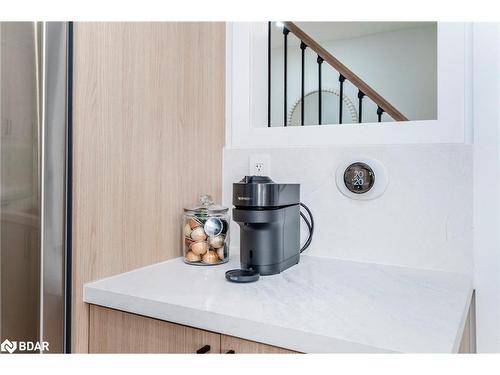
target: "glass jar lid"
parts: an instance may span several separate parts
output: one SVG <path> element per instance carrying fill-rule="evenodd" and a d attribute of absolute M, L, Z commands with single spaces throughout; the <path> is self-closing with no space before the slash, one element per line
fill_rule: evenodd
<path fill-rule="evenodd" d="M 228 208 L 214 203 L 212 197 L 209 195 L 201 195 L 199 198 L 199 205 L 195 206 L 184 208 L 185 213 L 199 214 L 197 215 L 220 214 L 228 212 Z"/>

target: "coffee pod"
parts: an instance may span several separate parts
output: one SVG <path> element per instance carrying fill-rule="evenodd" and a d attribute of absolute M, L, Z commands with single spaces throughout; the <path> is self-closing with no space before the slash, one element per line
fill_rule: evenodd
<path fill-rule="evenodd" d="M 217 235 L 217 236 L 209 238 L 209 242 L 210 246 L 216 249 L 223 247 L 225 238 L 224 237 L 223 235 Z"/>
<path fill-rule="evenodd" d="M 203 255 L 202 261 L 205 263 L 210 264 L 214 264 L 219 262 L 219 258 L 217 254 L 217 252 L 211 250 L 209 251 Z"/>
<path fill-rule="evenodd" d="M 196 255 L 193 251 L 189 251 L 186 255 L 186 260 L 190 262 L 197 262 L 201 261 L 201 256 L 197 254 Z"/>
<path fill-rule="evenodd" d="M 191 227 L 189 223 L 186 223 L 183 229 L 184 236 L 186 237 L 190 237 L 192 231 Z"/>
<path fill-rule="evenodd" d="M 195 241 L 190 238 L 185 237 L 184 242 L 185 246 L 189 248 Z"/>
<path fill-rule="evenodd" d="M 210 237 L 218 236 L 220 233 L 221 235 L 224 225 L 221 219 L 214 217 L 210 218 L 205 222 L 204 227 L 205 233 Z"/>
<path fill-rule="evenodd" d="M 206 236 L 205 232 L 202 227 L 196 227 L 191 233 L 191 238 L 195 241 L 202 241 L 206 239 L 207 238 L 207 234 Z"/>
<path fill-rule="evenodd" d="M 193 229 L 201 226 L 201 223 L 197 220 L 194 218 L 190 218 L 188 221 L 188 223 L 191 229 Z"/>
<path fill-rule="evenodd" d="M 199 241 L 201 242 L 196 242 L 191 245 L 191 251 L 196 254 L 198 255 L 202 255 L 206 253 L 209 249 L 209 247 L 208 243 L 204 241 Z"/>

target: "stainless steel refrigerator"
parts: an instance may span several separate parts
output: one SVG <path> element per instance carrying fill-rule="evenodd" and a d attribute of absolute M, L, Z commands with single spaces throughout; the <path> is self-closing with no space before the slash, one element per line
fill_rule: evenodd
<path fill-rule="evenodd" d="M 61 353 L 69 351 L 69 317 L 71 246 L 71 126 L 72 24 L 65 22 L 0 22 L 0 104 L 1 126 L 0 160 L 1 172 L 0 177 L 1 213 L 0 232 L 0 340 L 2 354 L 29 352 Z"/>

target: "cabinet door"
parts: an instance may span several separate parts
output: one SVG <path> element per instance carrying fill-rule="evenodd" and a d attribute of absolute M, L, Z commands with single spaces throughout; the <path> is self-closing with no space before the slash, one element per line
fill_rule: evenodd
<path fill-rule="evenodd" d="M 221 353 L 226 353 L 234 351 L 235 354 L 254 353 L 258 353 L 262 354 L 266 353 L 271 354 L 286 354 L 299 353 L 297 352 L 278 347 L 269 345 L 247 340 L 225 335 L 221 335 Z"/>
<path fill-rule="evenodd" d="M 116 310 L 90 305 L 90 322 L 89 353 L 195 353 L 202 347 L 210 346 L 208 353 L 220 353 L 220 334 L 210 332 L 181 325 L 145 317 Z"/>

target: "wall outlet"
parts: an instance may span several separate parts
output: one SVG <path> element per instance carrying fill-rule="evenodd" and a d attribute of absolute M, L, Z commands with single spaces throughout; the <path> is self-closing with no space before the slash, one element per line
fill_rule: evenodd
<path fill-rule="evenodd" d="M 270 176 L 271 172 L 271 159 L 269 154 L 254 154 L 249 156 L 249 175 L 266 176 Z"/>

